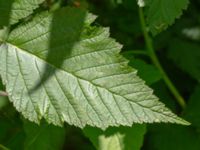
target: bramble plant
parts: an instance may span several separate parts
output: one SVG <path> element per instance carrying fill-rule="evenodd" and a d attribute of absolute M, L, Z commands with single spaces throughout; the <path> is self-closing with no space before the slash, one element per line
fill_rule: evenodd
<path fill-rule="evenodd" d="M 5 150 L 11 149 L 16 150 L 38 150 L 81 149 L 116 150 L 171 150 L 175 149 L 186 150 L 200 150 L 199 138 L 200 116 L 198 111 L 199 105 L 200 90 L 199 86 L 200 76 L 199 58 L 200 54 L 200 34 L 198 8 L 200 3 L 195 1 L 190 4 L 188 0 L 59 0 L 0 0 L 0 137 L 0 149 Z"/>

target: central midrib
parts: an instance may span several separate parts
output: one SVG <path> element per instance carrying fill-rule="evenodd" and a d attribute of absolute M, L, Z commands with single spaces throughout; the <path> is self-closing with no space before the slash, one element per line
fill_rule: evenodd
<path fill-rule="evenodd" d="M 27 54 L 25 55 L 30 55 L 34 57 L 35 57 L 41 61 L 42 61 L 52 67 L 62 72 L 69 74 L 69 75 L 84 81 L 88 82 L 94 86 L 98 87 L 99 88 L 105 89 L 106 90 L 110 93 L 117 96 L 121 97 L 126 100 L 130 102 L 131 103 L 137 104 L 139 107 L 145 109 L 143 108 L 151 110 L 153 112 L 161 114 L 170 118 L 173 119 L 182 121 L 183 120 L 179 119 L 175 116 L 171 116 L 162 112 L 157 111 L 152 109 L 149 108 L 151 107 L 144 106 L 136 102 L 132 101 L 132 100 L 122 96 L 106 88 L 92 82 L 83 78 L 72 73 L 67 71 L 66 70 L 62 68 L 58 68 L 54 65 L 49 63 L 49 62 L 46 61 L 42 58 L 30 52 L 25 49 L 20 48 L 15 45 L 14 45 L 11 43 L 6 43 L 14 47 L 21 52 Z M 158 102 L 160 103 L 159 100 Z"/>

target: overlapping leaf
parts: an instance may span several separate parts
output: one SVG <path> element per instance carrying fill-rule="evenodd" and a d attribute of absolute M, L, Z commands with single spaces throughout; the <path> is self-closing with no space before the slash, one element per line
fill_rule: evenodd
<path fill-rule="evenodd" d="M 67 7 L 58 11 L 55 14 L 43 13 L 37 16 L 30 22 L 19 27 L 10 33 L 7 43 L 2 44 L 0 48 L 0 72 L 10 98 L 14 105 L 24 116 L 30 120 L 38 123 L 43 117 L 50 123 L 61 125 L 65 122 L 79 127 L 83 127 L 87 124 L 92 126 L 96 126 L 104 129 L 109 126 L 116 126 L 123 125 L 130 126 L 134 123 L 143 123 L 166 122 L 186 124 L 188 123 L 179 118 L 165 107 L 161 102 L 159 102 L 157 97 L 152 94 L 152 90 L 143 83 L 145 82 L 136 75 L 136 70 L 127 65 L 128 61 L 119 54 L 121 46 L 109 37 L 109 32 L 107 28 L 96 27 L 89 25 L 94 21 L 95 17 L 80 9 Z"/>
<path fill-rule="evenodd" d="M 148 7 L 146 11 L 147 17 L 147 22 L 149 26 L 150 31 L 154 34 L 156 34 L 167 28 L 168 26 L 173 24 L 176 18 L 180 17 L 182 14 L 183 9 L 186 9 L 189 3 L 189 1 L 187 0 L 146 0 L 147 6 Z"/>

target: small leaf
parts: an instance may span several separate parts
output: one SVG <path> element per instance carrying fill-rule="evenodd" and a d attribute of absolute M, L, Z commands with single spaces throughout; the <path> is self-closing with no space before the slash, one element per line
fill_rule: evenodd
<path fill-rule="evenodd" d="M 176 18 L 179 18 L 182 14 L 183 9 L 186 9 L 189 3 L 189 0 L 146 0 L 147 2 L 147 7 L 146 11 L 147 17 L 147 22 L 149 26 L 150 31 L 155 35 L 163 30 L 165 30 L 168 26 L 173 24 Z"/>
<path fill-rule="evenodd" d="M 119 54 L 120 50 L 122 46 L 109 37 L 109 32 L 107 28 L 96 27 L 89 25 L 94 21 L 95 17 L 80 9 L 67 7 L 58 11 L 54 14 L 50 14 L 45 12 L 35 17 L 32 21 L 17 28 L 10 33 L 7 43 L 2 44 L 0 48 L 0 73 L 10 98 L 17 110 L 30 120 L 39 123 L 43 117 L 50 123 L 57 125 L 61 125 L 65 122 L 82 128 L 86 125 L 95 126 L 104 129 L 110 126 L 120 126 L 118 125 L 131 126 L 135 123 L 169 122 L 174 123 L 187 124 L 189 123 L 179 118 L 174 114 L 159 101 L 157 97 L 152 94 L 153 92 L 136 74 L 136 70 L 128 66 L 128 61 Z"/>

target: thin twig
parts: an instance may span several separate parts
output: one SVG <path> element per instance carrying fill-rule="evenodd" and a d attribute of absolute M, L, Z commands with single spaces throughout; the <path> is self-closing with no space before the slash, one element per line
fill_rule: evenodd
<path fill-rule="evenodd" d="M 169 78 L 165 71 L 162 67 L 158 59 L 154 50 L 153 43 L 152 45 L 152 40 L 148 33 L 146 26 L 145 20 L 144 17 L 143 10 L 140 6 L 139 10 L 140 20 L 144 36 L 146 44 L 147 50 L 151 59 L 154 64 L 158 69 L 162 75 L 163 77 L 163 79 L 166 84 L 171 92 L 174 96 L 177 101 L 182 108 L 184 109 L 186 105 L 185 101 L 176 88 L 172 82 Z"/>

